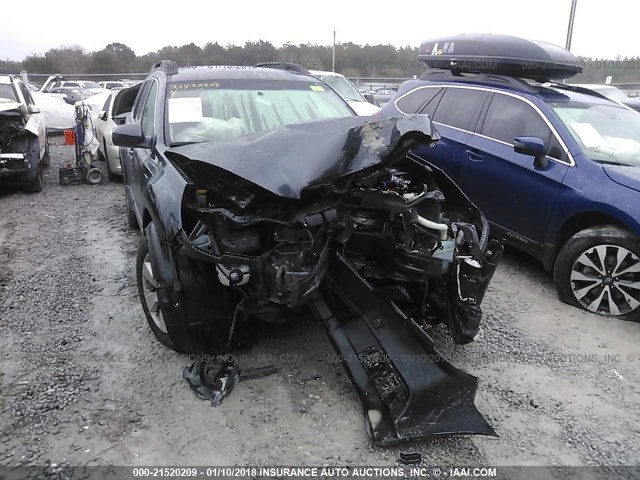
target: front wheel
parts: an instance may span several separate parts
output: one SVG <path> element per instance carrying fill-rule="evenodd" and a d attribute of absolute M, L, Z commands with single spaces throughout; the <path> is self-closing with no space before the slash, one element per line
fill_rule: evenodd
<path fill-rule="evenodd" d="M 142 238 L 140 242 L 138 250 L 136 267 L 138 290 L 139 295 L 144 314 L 153 333 L 162 344 L 174 350 L 177 350 L 175 343 L 169 334 L 162 309 L 160 307 L 158 296 L 158 290 L 159 284 L 153 269 L 151 262 L 151 258 L 146 238 Z"/>
<path fill-rule="evenodd" d="M 24 189 L 28 192 L 35 193 L 43 191 L 44 181 L 44 171 L 42 166 L 38 165 L 35 177 Z"/>
<path fill-rule="evenodd" d="M 156 231 L 154 224 L 150 223 L 139 245 L 136 268 L 139 296 L 146 319 L 153 333 L 162 344 L 181 353 L 210 354 L 226 353 L 231 348 L 230 341 L 232 325 L 235 321 L 242 324 L 242 317 L 235 314 L 239 299 L 233 290 L 221 284 L 217 278 L 214 264 L 196 262 L 184 257 L 176 257 L 170 248 L 163 244 Z M 237 329 L 243 327 L 239 323 Z"/>
<path fill-rule="evenodd" d="M 610 225 L 589 228 L 576 233 L 565 245 L 558 256 L 554 270 L 554 280 L 560 299 L 566 303 L 582 308 L 593 313 L 634 321 L 640 320 L 640 240 L 625 229 Z"/>
<path fill-rule="evenodd" d="M 106 142 L 103 142 L 104 152 L 103 157 L 106 164 L 107 173 L 109 181 L 113 181 L 117 180 L 118 176 L 111 168 L 110 163 L 110 159 L 108 155 L 107 147 Z"/>

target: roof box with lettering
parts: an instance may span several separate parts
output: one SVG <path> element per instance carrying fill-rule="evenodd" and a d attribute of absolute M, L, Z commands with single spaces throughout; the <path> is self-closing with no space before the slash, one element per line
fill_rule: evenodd
<path fill-rule="evenodd" d="M 419 57 L 428 67 L 449 70 L 462 73 L 489 73 L 500 74 L 540 81 L 569 78 L 583 71 L 583 63 L 569 51 L 561 47 L 543 42 L 527 40 L 507 35 L 489 34 L 463 34 L 454 36 L 424 41 L 420 44 Z"/>

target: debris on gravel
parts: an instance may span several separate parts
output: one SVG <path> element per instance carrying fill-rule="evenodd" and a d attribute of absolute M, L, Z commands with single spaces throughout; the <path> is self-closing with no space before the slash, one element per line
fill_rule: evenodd
<path fill-rule="evenodd" d="M 146 324 L 137 296 L 133 263 L 140 234 L 126 227 L 123 183 L 106 181 L 101 185 L 59 186 L 56 167 L 73 156 L 73 147 L 51 146 L 52 166 L 47 170 L 43 192 L 33 195 L 11 190 L 0 193 L 0 397 L 0 465 L 35 465 L 48 468 L 48 475 L 70 465 L 116 465 L 229 464 L 283 464 L 392 465 L 408 450 L 425 465 L 636 465 L 640 456 L 640 369 L 640 325 L 599 317 L 559 303 L 551 279 L 533 259 L 508 250 L 485 298 L 483 327 L 475 342 L 465 347 L 453 345 L 441 325 L 431 331 L 438 348 L 453 364 L 480 378 L 477 405 L 498 433 L 500 438 L 470 437 L 439 438 L 392 448 L 374 448 L 366 435 L 358 400 L 320 325 L 309 316 L 289 325 L 260 326 L 257 344 L 235 352 L 242 368 L 274 364 L 278 372 L 259 381 L 238 383 L 233 394 L 217 409 L 196 398 L 181 378 L 180 371 L 194 359 L 159 346 Z"/>

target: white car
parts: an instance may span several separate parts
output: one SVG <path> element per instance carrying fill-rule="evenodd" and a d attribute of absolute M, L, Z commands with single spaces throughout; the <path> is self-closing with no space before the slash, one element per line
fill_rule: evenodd
<path fill-rule="evenodd" d="M 41 191 L 43 187 L 44 175 L 43 169 L 48 166 L 50 162 L 46 120 L 40 109 L 35 103 L 27 87 L 19 78 L 9 75 L 0 75 L 0 180 L 7 180 L 12 183 L 23 186 L 29 191 L 36 192 Z"/>
<path fill-rule="evenodd" d="M 575 84 L 571 86 L 586 88 L 594 91 L 617 103 L 627 107 L 640 113 L 640 99 L 628 97 L 622 90 L 612 85 L 586 84 Z"/>
<path fill-rule="evenodd" d="M 370 116 L 376 114 L 381 108 L 369 102 L 350 80 L 338 73 L 326 71 L 318 71 L 310 70 L 310 74 L 331 86 L 349 105 L 355 112 L 358 116 Z"/>
<path fill-rule="evenodd" d="M 111 136 L 112 131 L 118 124 L 114 119 L 112 115 L 113 111 L 114 99 L 120 91 L 115 91 L 108 96 L 104 104 L 95 121 L 95 130 L 98 143 L 97 155 L 99 160 L 105 160 L 109 180 L 113 180 L 122 175 L 122 169 L 119 154 L 119 148 L 113 144 Z"/>
<path fill-rule="evenodd" d="M 108 90 L 100 86 L 97 82 L 85 80 L 67 80 L 63 77 L 59 75 L 50 75 L 41 87 L 40 91 L 46 93 L 50 92 L 54 89 L 62 88 L 69 89 L 75 88 L 87 90 L 95 94 L 100 93 L 107 92 Z"/>
<path fill-rule="evenodd" d="M 141 81 L 120 80 L 116 81 L 109 80 L 111 81 L 104 81 L 98 82 L 99 86 L 105 89 L 110 90 L 126 88 L 133 86 Z"/>

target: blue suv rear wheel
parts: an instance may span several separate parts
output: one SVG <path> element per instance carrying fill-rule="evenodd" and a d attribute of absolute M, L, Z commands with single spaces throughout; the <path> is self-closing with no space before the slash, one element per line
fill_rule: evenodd
<path fill-rule="evenodd" d="M 640 244 L 637 238 L 625 230 L 615 226 L 609 225 L 589 228 L 576 233 L 563 247 L 558 257 L 554 271 L 555 282 L 561 299 L 567 303 L 580 307 L 597 314 L 616 317 L 626 320 L 640 320 Z"/>

